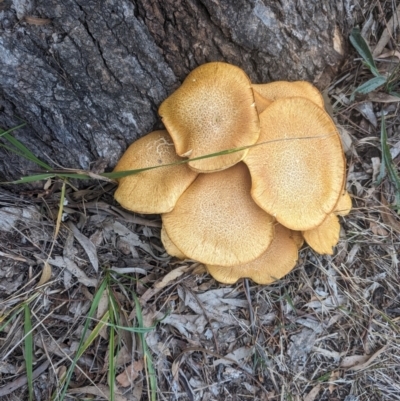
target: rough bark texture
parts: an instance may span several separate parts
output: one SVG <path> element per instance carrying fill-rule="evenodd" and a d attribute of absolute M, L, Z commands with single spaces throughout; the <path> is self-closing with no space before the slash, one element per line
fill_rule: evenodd
<path fill-rule="evenodd" d="M 91 169 L 94 163 L 103 160 L 108 168 L 113 167 L 121 154 L 132 141 L 161 125 L 157 110 L 160 104 L 180 83 L 193 68 L 206 62 L 219 60 L 241 66 L 256 83 L 280 79 L 291 80 L 305 79 L 323 87 L 337 71 L 346 53 L 347 35 L 359 12 L 360 2 L 352 0 L 139 0 L 5 0 L 0 5 L 0 128 L 7 128 L 17 125 L 22 118 L 30 125 L 14 134 L 39 157 L 51 164 L 55 162 L 65 167 Z M 25 174 L 32 166 L 3 148 L 0 152 L 0 174 L 9 179 Z"/>

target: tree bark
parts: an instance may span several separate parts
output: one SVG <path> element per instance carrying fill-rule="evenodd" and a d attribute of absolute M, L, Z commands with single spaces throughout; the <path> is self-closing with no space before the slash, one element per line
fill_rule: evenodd
<path fill-rule="evenodd" d="M 161 102 L 178 87 L 187 74 L 198 65 L 212 61 L 225 61 L 242 67 L 254 82 L 259 83 L 274 80 L 307 80 L 322 88 L 336 74 L 346 54 L 348 33 L 361 11 L 359 1 L 351 0 L 85 0 L 6 0 L 0 4 L 0 127 L 6 129 L 19 124 L 23 120 L 28 123 L 28 127 L 17 130 L 14 136 L 48 164 L 74 168 L 91 169 L 96 162 L 103 161 L 106 168 L 112 168 L 121 154 L 132 141 L 162 125 L 156 111 Z M 14 179 L 29 173 L 35 166 L 2 147 L 0 151 L 0 175 L 4 179 Z"/>

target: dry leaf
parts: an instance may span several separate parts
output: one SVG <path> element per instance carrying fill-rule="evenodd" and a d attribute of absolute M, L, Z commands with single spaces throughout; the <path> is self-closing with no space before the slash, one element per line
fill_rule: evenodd
<path fill-rule="evenodd" d="M 387 349 L 390 346 L 386 345 L 372 355 L 356 355 L 345 357 L 340 365 L 341 368 L 343 368 L 356 371 L 361 370 L 367 367 Z"/>
<path fill-rule="evenodd" d="M 126 274 L 135 273 L 140 274 L 147 275 L 148 271 L 144 269 L 139 267 L 118 267 L 112 266 L 110 270 L 114 271 L 120 274 Z"/>
<path fill-rule="evenodd" d="M 176 383 L 178 381 L 179 375 L 180 366 L 183 360 L 183 355 L 182 357 L 175 359 L 171 367 L 171 371 L 173 379 Z"/>
<path fill-rule="evenodd" d="M 348 356 L 343 359 L 340 365 L 341 368 L 349 368 L 363 363 L 368 360 L 369 356 L 367 355 L 351 355 L 353 356 Z"/>
<path fill-rule="evenodd" d="M 108 221 L 103 226 L 106 231 L 112 231 L 121 237 L 128 242 L 133 254 L 137 253 L 134 247 L 139 247 L 148 253 L 152 255 L 152 252 L 150 246 L 141 241 L 138 235 L 130 230 L 122 224 L 116 221 Z"/>
<path fill-rule="evenodd" d="M 371 160 L 373 172 L 372 175 L 372 182 L 376 182 L 377 180 L 377 178 L 380 173 L 381 162 L 379 157 L 372 157 Z"/>
<path fill-rule="evenodd" d="M 98 280 L 93 278 L 89 278 L 73 261 L 66 257 L 57 256 L 47 261 L 52 265 L 62 268 L 65 268 L 73 275 L 77 278 L 79 282 L 89 287 L 96 287 L 98 283 Z"/>
<path fill-rule="evenodd" d="M 332 119 L 334 118 L 334 111 L 331 100 L 328 93 L 329 92 L 329 88 L 327 88 L 321 92 L 324 102 L 325 109 Z"/>
<path fill-rule="evenodd" d="M 17 374 L 17 366 L 13 364 L 6 361 L 1 361 L 0 364 L 0 373 L 3 374 L 9 374 L 13 375 Z"/>
<path fill-rule="evenodd" d="M 144 382 L 140 381 L 136 383 L 132 391 L 132 399 L 129 401 L 138 401 L 142 400 L 143 387 L 143 383 Z"/>
<path fill-rule="evenodd" d="M 194 315 L 184 314 L 186 315 L 178 314 L 171 314 L 165 317 L 161 312 L 154 317 L 162 319 L 161 324 L 168 324 L 175 327 L 181 334 L 187 338 L 191 338 L 190 333 L 197 334 L 203 334 L 205 330 L 205 327 L 208 323 L 206 319 L 203 315 Z"/>
<path fill-rule="evenodd" d="M 226 355 L 225 358 L 218 359 L 213 361 L 213 366 L 217 366 L 219 364 L 230 365 L 235 362 L 241 367 L 244 368 L 244 363 L 248 362 L 254 351 L 254 348 L 252 347 L 243 346 Z"/>
<path fill-rule="evenodd" d="M 4 252 L 0 251 L 0 256 L 3 257 L 10 258 L 10 259 L 23 262 L 28 263 L 34 264 L 33 262 L 31 263 L 31 261 L 29 259 L 22 257 L 15 256 Z"/>
<path fill-rule="evenodd" d="M 340 353 L 340 352 L 335 351 L 331 351 L 323 348 L 317 347 L 314 346 L 312 349 L 313 352 L 318 353 L 327 357 L 333 359 L 338 362 L 345 352 Z"/>
<path fill-rule="evenodd" d="M 103 316 L 107 312 L 109 304 L 108 294 L 108 290 L 106 289 L 102 294 L 100 299 L 98 305 L 96 313 L 96 317 L 99 321 Z M 105 326 L 100 330 L 99 335 L 106 340 L 108 340 L 108 335 L 107 326 Z"/>
<path fill-rule="evenodd" d="M 348 131 L 343 127 L 342 126 L 338 126 L 338 129 L 340 136 L 343 148 L 343 150 L 347 156 L 350 152 L 351 152 L 351 150 L 353 142 L 352 138 Z"/>
<path fill-rule="evenodd" d="M 224 371 L 224 372 L 223 376 L 225 380 L 227 380 L 231 381 L 239 379 L 243 374 L 242 370 L 227 366 Z"/>
<path fill-rule="evenodd" d="M 387 230 L 386 230 L 379 224 L 373 221 L 370 221 L 370 225 L 369 223 L 370 229 L 373 233 L 374 234 L 380 236 L 386 236 L 389 234 Z"/>
<path fill-rule="evenodd" d="M 372 92 L 368 94 L 368 99 L 373 102 L 386 103 L 395 103 L 400 102 L 400 98 L 396 96 L 391 95 L 387 93 L 379 92 Z"/>
<path fill-rule="evenodd" d="M 202 294 L 196 294 L 196 296 L 190 291 L 183 287 L 178 287 L 178 294 L 181 299 L 184 300 L 185 305 L 192 309 L 197 315 L 202 315 L 206 314 L 208 320 L 212 321 L 214 326 L 221 325 L 234 325 L 239 322 L 245 325 L 249 323 L 245 321 L 233 316 L 234 313 L 224 313 L 237 309 L 229 305 L 218 300 L 218 297 L 222 297 L 226 290 L 232 292 L 232 288 L 222 288 L 222 293 L 218 290 L 208 291 Z"/>
<path fill-rule="evenodd" d="M 192 272 L 193 275 L 200 275 L 206 273 L 207 273 L 207 269 L 206 269 L 205 265 L 201 264 L 198 264 L 194 269 Z"/>
<path fill-rule="evenodd" d="M 65 365 L 61 365 L 60 367 L 56 369 L 56 373 L 59 380 L 63 379 L 67 371 L 67 367 Z"/>
<path fill-rule="evenodd" d="M 132 349 L 129 350 L 127 346 L 124 344 L 118 351 L 115 364 L 117 368 L 118 367 L 125 366 L 132 361 Z"/>
<path fill-rule="evenodd" d="M 393 36 L 393 31 L 395 31 L 398 25 L 398 23 L 400 19 L 400 5 L 398 5 L 396 11 L 396 12 L 386 24 L 385 23 L 386 27 L 372 53 L 373 57 L 377 57 L 381 54 L 384 49 L 386 45 Z"/>
<path fill-rule="evenodd" d="M 49 263 L 45 262 L 43 268 L 42 272 L 41 277 L 37 285 L 37 287 L 38 287 L 46 283 L 46 282 L 50 280 L 52 273 L 52 269 Z"/>
<path fill-rule="evenodd" d="M 292 367 L 294 371 L 298 372 L 302 371 L 304 365 L 316 341 L 316 333 L 312 330 L 308 329 L 304 329 L 299 333 L 290 337 L 291 342 L 287 351 L 287 355 L 288 354 L 293 364 Z"/>
<path fill-rule="evenodd" d="M 154 284 L 154 288 L 159 289 L 166 287 L 169 283 L 179 277 L 183 274 L 188 271 L 189 267 L 187 266 L 181 266 L 173 270 L 163 277 L 162 280 Z"/>
<path fill-rule="evenodd" d="M 3 207 L 0 211 L 0 231 L 10 231 L 16 224 L 18 220 L 24 220 L 33 222 L 34 221 L 40 221 L 40 216 L 34 207 L 29 206 L 24 208 L 12 207 Z"/>
<path fill-rule="evenodd" d="M 400 141 L 399 141 L 393 145 L 390 150 L 390 152 L 392 159 L 394 159 L 398 156 L 400 155 Z"/>
<path fill-rule="evenodd" d="M 98 260 L 96 248 L 92 242 L 78 230 L 76 226 L 70 221 L 69 220 L 67 224 L 69 228 L 70 228 L 76 239 L 81 245 L 87 254 L 92 265 L 95 271 L 98 272 Z"/>
<path fill-rule="evenodd" d="M 378 123 L 377 124 L 377 119 L 375 114 L 374 112 L 373 105 L 371 101 L 365 101 L 356 105 L 355 107 L 364 117 L 366 119 L 376 128 Z"/>
<path fill-rule="evenodd" d="M 140 361 L 136 361 L 134 362 L 130 365 L 120 374 L 116 377 L 117 382 L 123 387 L 127 387 L 133 384 L 133 382 L 139 375 L 139 374 L 143 369 L 143 362 L 141 359 Z"/>
<path fill-rule="evenodd" d="M 328 389 L 331 395 L 333 392 L 336 388 L 337 387 L 335 383 L 334 383 L 340 376 L 340 371 L 339 370 L 335 371 L 332 371 L 329 380 L 330 383 Z"/>
<path fill-rule="evenodd" d="M 102 244 L 103 240 L 103 231 L 101 230 L 96 230 L 89 238 L 91 242 L 92 242 L 95 247 L 99 247 Z"/>
<path fill-rule="evenodd" d="M 384 196 L 382 192 L 381 194 L 381 202 L 383 206 L 380 210 L 381 212 L 382 219 L 385 224 L 390 227 L 396 232 L 400 235 L 400 223 L 395 216 L 391 210 L 388 206 L 389 206 L 388 202 Z"/>
<path fill-rule="evenodd" d="M 53 181 L 50 177 L 46 182 L 43 187 L 43 188 L 46 192 L 51 186 Z"/>
<path fill-rule="evenodd" d="M 297 324 L 300 324 L 312 330 L 317 333 L 322 333 L 324 329 L 323 325 L 318 321 L 311 318 L 298 318 L 296 321 Z"/>
<path fill-rule="evenodd" d="M 314 401 L 318 395 L 318 392 L 319 394 L 321 388 L 321 384 L 318 384 L 305 396 L 303 401 Z"/>
<path fill-rule="evenodd" d="M 384 58 L 397 57 L 400 61 L 400 52 L 396 50 L 392 50 L 381 54 L 379 57 L 380 58 Z"/>
<path fill-rule="evenodd" d="M 79 394 L 79 393 L 95 395 L 96 396 L 106 400 L 109 400 L 111 395 L 108 387 L 104 385 L 100 385 L 94 386 L 87 386 L 79 388 L 71 389 L 67 390 L 69 394 Z M 128 399 L 119 393 L 115 392 L 114 396 L 114 400 L 117 401 L 129 401 Z"/>
<path fill-rule="evenodd" d="M 255 395 L 258 390 L 259 389 L 255 386 L 251 385 L 251 384 L 246 382 L 242 382 L 242 384 L 246 389 L 249 392 L 254 395 Z"/>
<path fill-rule="evenodd" d="M 312 300 L 305 305 L 311 308 L 312 308 L 317 311 L 323 312 L 327 312 L 331 310 L 335 310 L 340 306 L 346 304 L 347 300 L 347 298 L 343 295 L 340 295 L 336 296 L 328 296 L 327 298 L 323 299 L 322 297 L 319 299 Z"/>

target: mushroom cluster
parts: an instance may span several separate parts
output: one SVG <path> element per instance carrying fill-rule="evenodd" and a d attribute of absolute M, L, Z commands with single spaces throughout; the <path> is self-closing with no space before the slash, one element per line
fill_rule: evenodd
<path fill-rule="evenodd" d="M 161 166 L 119 179 L 119 184 L 114 197 L 124 208 L 140 213 L 162 214 L 161 239 L 168 253 L 178 258 L 189 258 L 203 263 L 211 275 L 220 282 L 230 284 L 243 277 L 250 278 L 260 284 L 268 284 L 282 277 L 294 268 L 298 258 L 298 251 L 305 240 L 312 249 L 321 254 L 332 254 L 332 248 L 338 243 L 340 227 L 337 215 L 346 215 L 351 209 L 351 200 L 344 188 L 345 178 L 345 160 L 340 138 L 334 123 L 324 109 L 323 99 L 317 88 L 306 82 L 277 82 L 259 85 L 253 84 L 242 69 L 219 61 L 199 66 L 189 74 L 180 87 L 161 104 L 158 111 L 167 130 L 151 132 L 131 145 L 116 166 L 115 171 L 121 171 Z"/>

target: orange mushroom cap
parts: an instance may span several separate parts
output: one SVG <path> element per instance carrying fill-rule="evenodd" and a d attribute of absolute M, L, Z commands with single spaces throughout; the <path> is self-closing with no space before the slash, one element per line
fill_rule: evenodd
<path fill-rule="evenodd" d="M 176 246 L 171 240 L 168 235 L 164 227 L 165 226 L 162 226 L 161 233 L 161 240 L 163 244 L 165 249 L 169 255 L 176 257 L 179 259 L 185 259 L 186 257 Z"/>
<path fill-rule="evenodd" d="M 333 255 L 333 247 L 338 243 L 340 231 L 340 226 L 338 218 L 334 213 L 330 213 L 326 218 L 320 225 L 310 230 L 304 231 L 303 234 L 304 238 L 309 246 L 315 251 L 320 254 L 326 254 Z"/>
<path fill-rule="evenodd" d="M 220 62 L 212 62 L 198 67 L 190 73 L 179 88 L 161 104 L 159 111 L 164 123 L 174 142 L 177 154 L 191 159 L 210 154 L 254 144 L 257 140 L 260 132 L 260 125 L 250 80 L 243 70 L 235 66 Z M 243 159 L 248 150 L 243 150 L 231 153 L 189 162 L 190 167 L 199 172 L 211 172 L 225 169 L 237 163 Z"/>
<path fill-rule="evenodd" d="M 256 259 L 248 263 L 234 266 L 227 266 L 206 265 L 208 272 L 219 282 L 227 284 L 232 284 L 241 278 L 250 278 L 258 284 L 269 284 L 281 278 L 292 270 L 296 264 L 298 257 L 298 247 L 292 237 L 292 231 L 279 224 L 275 225 L 275 235 L 269 247 Z"/>
<path fill-rule="evenodd" d="M 179 199 L 173 211 L 162 215 L 163 225 L 171 241 L 189 258 L 204 263 L 226 266 L 249 262 L 261 255 L 269 245 L 272 240 L 274 230 L 273 225 L 274 219 L 257 206 L 250 196 L 251 179 L 248 169 L 242 162 L 230 168 L 211 174 L 200 174 Z"/>
<path fill-rule="evenodd" d="M 303 246 L 304 242 L 304 238 L 301 232 L 300 231 L 296 231 L 290 230 L 291 232 L 290 236 L 296 244 L 298 249 L 299 249 Z"/>
<path fill-rule="evenodd" d="M 255 90 L 253 88 L 253 90 L 255 101 L 256 106 L 258 114 L 261 114 L 271 103 L 272 105 L 272 101 L 265 98 Z"/>
<path fill-rule="evenodd" d="M 125 208 L 140 213 L 148 214 L 165 213 L 171 211 L 175 205 L 178 199 L 188 186 L 193 182 L 197 175 L 197 173 L 193 171 L 185 164 L 157 168 L 118 179 L 119 184 L 114 196 L 117 201 Z M 114 170 L 114 172 L 138 169 L 183 161 L 176 155 L 173 143 L 166 130 L 162 131 L 155 131 L 141 138 L 128 147 L 128 148 L 119 161 Z"/>
<path fill-rule="evenodd" d="M 352 206 L 352 203 L 351 198 L 348 192 L 347 191 L 343 191 L 339 198 L 337 205 L 336 205 L 334 210 L 335 214 L 341 216 L 345 216 L 349 214 L 351 210 Z"/>
<path fill-rule="evenodd" d="M 306 98 L 310 100 L 320 107 L 324 109 L 324 100 L 322 95 L 317 88 L 310 83 L 305 81 L 296 81 L 292 82 L 282 81 L 276 81 L 271 83 L 261 84 L 253 84 L 253 89 L 265 99 L 273 102 L 279 99 L 283 98 L 298 97 L 302 97 Z"/>
<path fill-rule="evenodd" d="M 343 185 L 345 173 L 345 161 L 340 139 L 336 127 L 327 113 L 308 99 L 299 97 L 275 100 L 260 116 L 261 126 L 261 134 L 256 146 L 250 149 L 244 161 L 248 165 L 252 179 L 252 196 L 256 203 L 268 213 L 272 215 L 283 225 L 295 231 L 305 231 L 318 226 L 334 208 L 340 195 Z"/>
<path fill-rule="evenodd" d="M 333 255 L 333 248 L 338 243 L 340 232 L 340 226 L 338 216 L 345 216 L 350 212 L 352 205 L 351 199 L 347 191 L 344 190 L 341 194 L 337 203 L 332 213 L 328 215 L 324 221 L 318 226 L 310 230 L 304 231 L 303 234 L 304 238 L 310 247 L 319 254 L 326 254 Z"/>

